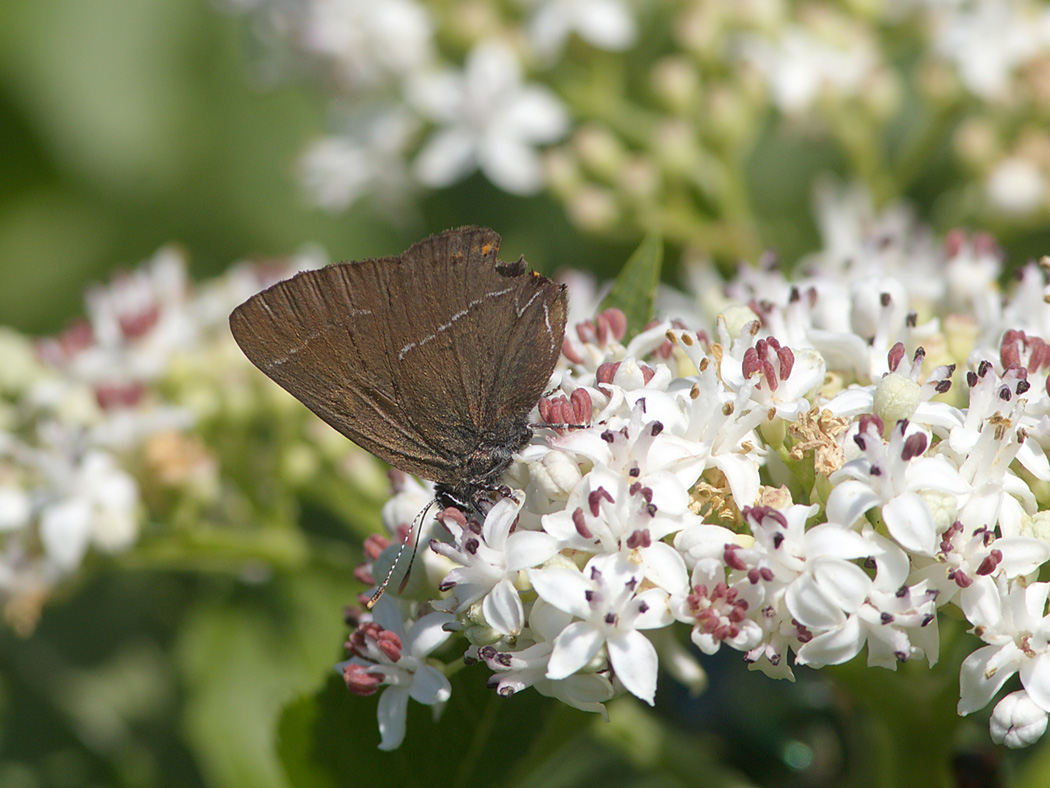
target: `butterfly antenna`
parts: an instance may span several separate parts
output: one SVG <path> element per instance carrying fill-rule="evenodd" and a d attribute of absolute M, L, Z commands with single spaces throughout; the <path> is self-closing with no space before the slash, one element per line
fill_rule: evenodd
<path fill-rule="evenodd" d="M 412 533 L 415 532 L 410 560 L 403 579 L 398 588 L 398 594 L 403 592 L 409 579 L 421 532 L 423 519 L 435 503 L 437 503 L 437 499 L 432 499 L 414 520 L 412 529 L 402 541 L 395 555 L 389 570 L 377 589 L 366 603 L 366 609 L 371 610 L 385 592 L 391 580 L 398 563 L 408 544 Z"/>

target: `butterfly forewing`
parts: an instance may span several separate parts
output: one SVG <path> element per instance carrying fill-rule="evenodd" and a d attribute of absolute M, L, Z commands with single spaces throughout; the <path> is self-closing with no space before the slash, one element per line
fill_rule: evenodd
<path fill-rule="evenodd" d="M 251 298 L 231 315 L 232 333 L 251 361 L 342 434 L 395 467 L 446 485 L 464 484 L 463 464 L 484 435 L 520 434 L 527 414 L 544 390 L 560 349 L 565 318 L 564 288 L 538 275 L 524 273 L 524 265 L 497 265 L 498 233 L 480 228 L 462 228 L 423 240 L 400 256 L 341 264 L 298 275 Z"/>
<path fill-rule="evenodd" d="M 406 472 L 454 479 L 454 468 L 433 467 L 433 451 L 426 439 L 403 418 L 387 356 L 373 351 L 386 315 L 376 315 L 370 304 L 356 297 L 351 263 L 305 272 L 269 288 L 238 307 L 231 316 L 231 331 L 248 358 L 260 369 L 338 431 L 373 454 Z"/>

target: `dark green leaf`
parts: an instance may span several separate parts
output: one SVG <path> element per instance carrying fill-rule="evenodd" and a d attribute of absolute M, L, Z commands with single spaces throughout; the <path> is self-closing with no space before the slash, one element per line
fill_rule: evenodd
<path fill-rule="evenodd" d="M 587 729 L 590 716 L 529 691 L 505 699 L 484 686 L 484 667 L 464 670 L 453 679 L 453 694 L 438 723 L 433 722 L 431 708 L 409 701 L 406 739 L 399 750 L 380 752 L 376 713 L 379 695 L 363 698 L 349 695 L 340 677 L 335 674 L 316 695 L 301 698 L 286 706 L 279 725 L 278 752 L 292 788 L 335 788 L 351 784 L 358 788 L 421 785 L 431 788 L 476 785 L 494 782 L 502 786 L 520 785 L 537 765 L 550 762 L 553 754 Z"/>
<path fill-rule="evenodd" d="M 655 293 L 659 281 L 663 255 L 663 244 L 660 234 L 653 229 L 645 237 L 626 263 L 616 279 L 612 289 L 601 305 L 601 309 L 618 308 L 626 315 L 628 325 L 627 338 L 632 337 L 641 331 L 652 317 Z"/>

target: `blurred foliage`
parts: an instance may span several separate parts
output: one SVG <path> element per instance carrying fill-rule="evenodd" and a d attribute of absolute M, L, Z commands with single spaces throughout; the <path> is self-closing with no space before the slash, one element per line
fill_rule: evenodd
<path fill-rule="evenodd" d="M 81 310 L 84 285 L 104 278 L 113 267 L 131 267 L 171 240 L 189 249 L 195 279 L 216 274 L 244 256 L 288 254 L 306 243 L 319 243 L 337 260 L 396 252 L 428 232 L 468 222 L 500 227 L 509 257 L 528 249 L 530 262 L 545 271 L 568 265 L 593 268 L 609 256 L 607 246 L 581 252 L 567 241 L 574 236 L 557 205 L 507 196 L 479 178 L 432 198 L 419 215 L 380 219 L 366 205 L 335 217 L 310 207 L 294 182 L 293 166 L 304 141 L 322 127 L 325 101 L 299 84 L 263 85 L 247 53 L 252 41 L 243 19 L 223 16 L 206 0 L 14 0 L 0 4 L 0 144 L 4 172 L 0 184 L 0 322 L 31 333 L 53 332 Z M 560 255 L 573 248 L 572 260 Z"/>

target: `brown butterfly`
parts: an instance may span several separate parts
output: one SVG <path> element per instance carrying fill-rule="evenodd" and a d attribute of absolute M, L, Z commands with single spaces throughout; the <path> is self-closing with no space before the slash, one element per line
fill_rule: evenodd
<path fill-rule="evenodd" d="M 230 315 L 231 333 L 252 363 L 346 437 L 396 468 L 435 482 L 439 503 L 477 506 L 480 494 L 497 486 L 498 479 L 532 434 L 526 419 L 547 385 L 562 346 L 566 317 L 566 287 L 525 268 L 524 259 L 509 264 L 496 259 L 501 236 L 487 228 L 462 227 L 423 239 L 399 256 L 342 263 L 299 274 L 250 298 Z"/>

